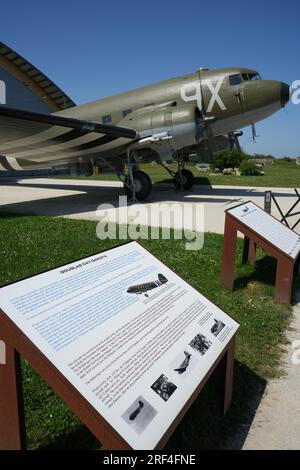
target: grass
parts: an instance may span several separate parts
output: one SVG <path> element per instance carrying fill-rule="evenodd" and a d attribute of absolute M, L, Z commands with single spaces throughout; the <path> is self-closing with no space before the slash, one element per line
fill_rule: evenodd
<path fill-rule="evenodd" d="M 241 186 L 274 187 L 283 187 L 300 188 L 300 167 L 293 162 L 275 161 L 273 165 L 269 165 L 263 168 L 265 176 L 247 176 L 225 175 L 221 174 L 215 175 L 209 172 L 205 173 L 199 173 L 193 165 L 189 164 L 185 167 L 191 170 L 196 178 L 196 184 L 203 185 L 218 185 Z M 151 178 L 153 183 L 164 182 L 168 182 L 172 185 L 172 180 L 166 171 L 159 165 L 141 164 L 140 169 L 148 173 Z M 96 176 L 86 177 L 80 177 L 77 179 L 88 179 L 114 181 L 118 180 L 117 176 L 112 173 L 105 173 Z M 177 169 L 175 163 L 169 167 L 174 171 Z M 64 176 L 58 178 L 74 178 L 72 177 Z"/>
<path fill-rule="evenodd" d="M 223 236 L 215 234 L 206 234 L 204 247 L 200 252 L 184 251 L 184 241 L 177 240 L 143 241 L 144 246 L 221 308 L 239 321 L 241 325 L 237 339 L 233 404 L 226 416 L 222 415 L 217 394 L 217 377 L 210 381 L 176 430 L 168 444 L 169 449 L 209 449 L 222 447 L 238 430 L 245 429 L 253 417 L 253 411 L 264 389 L 267 380 L 280 375 L 280 362 L 281 346 L 285 341 L 285 332 L 290 316 L 290 307 L 275 303 L 273 299 L 274 292 L 275 262 L 260 252 L 256 267 L 237 265 L 238 278 L 233 293 L 220 287 L 220 270 Z M 4 284 L 42 271 L 118 244 L 118 241 L 101 241 L 96 238 L 94 222 L 34 216 L 16 216 L 7 214 L 0 217 L 0 283 Z M 100 444 L 24 360 L 22 364 L 27 435 L 29 449 L 65 448 L 76 449 L 98 449 Z M 242 242 L 238 240 L 238 252 L 240 261 Z"/>

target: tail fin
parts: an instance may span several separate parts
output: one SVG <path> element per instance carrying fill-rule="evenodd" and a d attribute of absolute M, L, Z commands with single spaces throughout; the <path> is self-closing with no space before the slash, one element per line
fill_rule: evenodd
<path fill-rule="evenodd" d="M 67 95 L 46 76 L 25 59 L 0 41 L 0 104 L 15 108 L 31 111 L 49 113 L 65 109 L 76 105 Z"/>
<path fill-rule="evenodd" d="M 168 280 L 164 275 L 160 274 L 158 274 L 158 280 L 162 283 L 160 284 L 164 284 L 168 282 Z"/>

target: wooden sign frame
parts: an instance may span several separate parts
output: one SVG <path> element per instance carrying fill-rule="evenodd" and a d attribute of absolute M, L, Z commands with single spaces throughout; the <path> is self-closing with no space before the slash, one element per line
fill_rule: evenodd
<path fill-rule="evenodd" d="M 14 322 L 0 308 L 0 339 L 6 344 L 6 364 L 0 365 L 0 450 L 26 450 L 26 441 L 23 396 L 20 360 L 20 356 L 24 357 L 34 369 L 46 382 L 103 445 L 106 450 L 132 450 L 128 443 L 118 433 L 49 360 L 30 340 Z M 223 410 L 225 414 L 230 405 L 232 397 L 234 363 L 235 341 L 235 334 L 228 343 L 225 349 L 214 362 L 205 376 L 158 443 L 155 449 L 162 449 L 217 367 L 223 383 L 222 390 Z M 108 249 L 101 252 L 110 251 Z M 34 277 L 30 276 L 25 279 Z"/>
<path fill-rule="evenodd" d="M 258 207 L 262 210 L 259 206 L 252 201 L 246 201 L 231 208 L 226 211 L 224 237 L 223 256 L 221 272 L 221 284 L 232 291 L 234 284 L 234 279 L 236 252 L 237 231 L 241 232 L 244 236 L 243 255 L 243 263 L 249 262 L 254 264 L 256 260 L 256 248 L 258 247 L 267 252 L 277 260 L 276 278 L 275 285 L 275 300 L 284 303 L 291 303 L 292 288 L 295 266 L 299 269 L 300 251 L 295 259 L 282 251 L 258 233 L 248 227 L 235 217 L 229 211 L 244 204 L 251 203 Z M 272 217 L 279 222 L 279 221 L 269 214 L 265 214 Z"/>

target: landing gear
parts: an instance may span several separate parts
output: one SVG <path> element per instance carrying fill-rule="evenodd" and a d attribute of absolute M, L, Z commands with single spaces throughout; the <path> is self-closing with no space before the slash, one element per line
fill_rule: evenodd
<path fill-rule="evenodd" d="M 183 168 L 184 169 L 180 169 L 175 173 L 174 180 L 174 184 L 176 189 L 182 189 L 187 190 L 191 189 L 194 184 L 194 176 L 192 172 L 188 170 Z"/>
<path fill-rule="evenodd" d="M 145 173 L 139 170 L 138 167 L 135 156 L 136 156 L 135 151 L 129 147 L 127 151 L 127 160 L 128 174 L 125 173 L 123 167 L 121 170 L 118 168 L 112 165 L 109 161 L 102 157 L 99 159 L 115 172 L 120 181 L 123 183 L 126 196 L 129 198 L 129 202 L 132 203 L 145 200 L 150 194 L 152 189 L 152 183 L 150 177 Z"/>
<path fill-rule="evenodd" d="M 143 201 L 148 197 L 151 192 L 152 188 L 152 183 L 150 177 L 145 173 L 139 170 L 136 161 L 135 156 L 135 152 L 131 147 L 127 151 L 127 159 L 128 173 L 123 180 L 125 193 L 129 198 L 130 202 Z"/>
<path fill-rule="evenodd" d="M 136 199 L 139 201 L 143 201 L 148 197 L 151 192 L 152 188 L 152 183 L 150 177 L 145 173 L 139 170 L 132 171 L 132 177 L 128 174 L 124 181 L 124 190 L 126 195 L 131 199 Z"/>
<path fill-rule="evenodd" d="M 160 160 L 156 161 L 173 177 L 174 185 L 177 190 L 189 190 L 193 187 L 195 179 L 193 173 L 189 170 L 185 169 L 185 162 L 184 155 L 180 152 L 179 152 L 177 160 L 178 164 L 178 169 L 176 173 L 169 168 Z"/>

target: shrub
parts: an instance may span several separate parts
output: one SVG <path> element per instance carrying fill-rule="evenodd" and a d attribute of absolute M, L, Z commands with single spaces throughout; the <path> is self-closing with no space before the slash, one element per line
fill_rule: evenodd
<path fill-rule="evenodd" d="M 241 164 L 240 168 L 241 172 L 241 175 L 255 176 L 260 175 L 260 171 L 256 166 L 253 161 L 249 160 L 244 160 Z"/>
<path fill-rule="evenodd" d="M 228 149 L 222 150 L 216 152 L 212 155 L 211 164 L 212 168 L 214 169 L 218 168 L 222 171 L 226 168 L 239 168 L 241 164 L 241 162 L 245 159 L 245 155 L 243 152 L 239 152 L 238 149 L 235 148 L 232 152 Z"/>
<path fill-rule="evenodd" d="M 288 157 L 284 157 L 280 159 L 280 160 L 284 162 L 289 162 L 287 163 L 292 162 L 292 158 Z"/>

